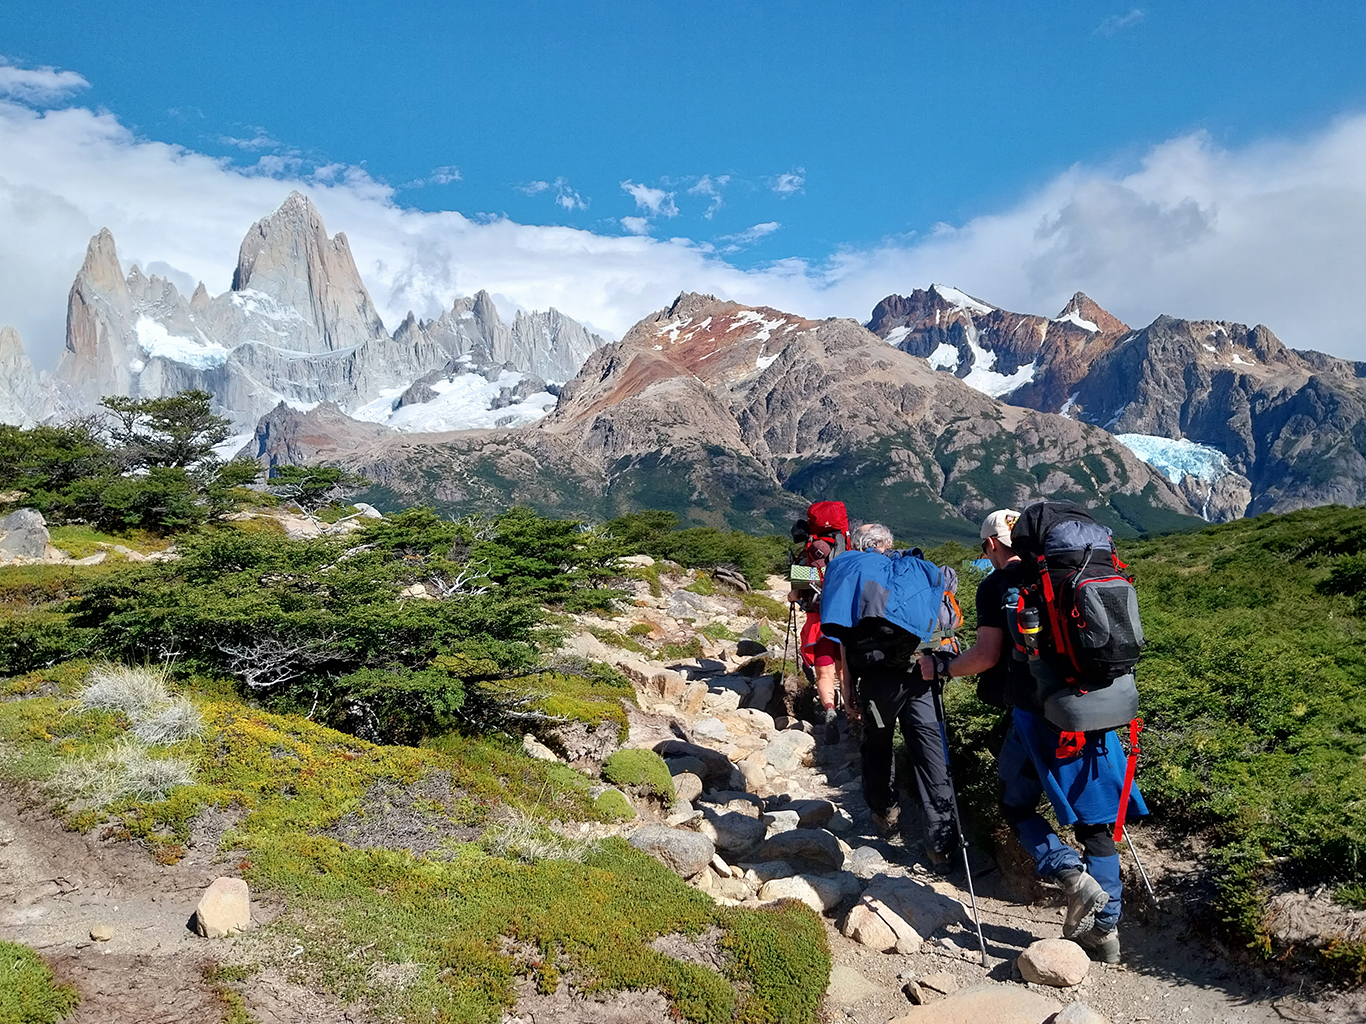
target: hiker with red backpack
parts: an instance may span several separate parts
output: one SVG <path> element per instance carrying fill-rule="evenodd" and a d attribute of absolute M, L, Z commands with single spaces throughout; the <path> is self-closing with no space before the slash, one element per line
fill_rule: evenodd
<path fill-rule="evenodd" d="M 998 757 L 1002 814 L 1034 861 L 1039 876 L 1059 882 L 1068 897 L 1063 934 L 1083 946 L 1093 959 L 1116 964 L 1121 954 L 1117 929 L 1123 903 L 1118 847 L 1127 816 L 1148 813 L 1141 794 L 1132 784 L 1141 721 L 1133 672 L 1143 640 L 1132 583 L 1116 553 L 1110 532 L 1072 502 L 1039 502 L 1021 513 L 1009 508 L 992 512 L 981 526 L 982 550 L 995 568 L 977 590 L 978 631 L 976 645 L 954 658 L 938 654 L 921 658 L 921 670 L 943 678 L 976 675 L 981 699 L 1011 709 L 1010 728 Z M 1085 856 L 1062 842 L 1036 808 L 1046 794 L 1061 825 L 1072 826 Z M 1131 752 L 1127 760 L 1116 727 L 1128 726 Z"/>
<path fill-rule="evenodd" d="M 805 518 L 794 524 L 792 534 L 794 542 L 802 544 L 802 550 L 795 562 L 791 576 L 794 585 L 788 596 L 789 604 L 799 604 L 806 615 L 801 629 L 799 649 L 803 663 L 812 670 L 823 713 L 823 740 L 830 745 L 839 743 L 838 711 L 836 704 L 837 687 L 849 722 L 856 722 L 858 716 L 845 670 L 842 651 L 839 644 L 822 633 L 820 612 L 822 588 L 825 570 L 832 559 L 849 549 L 849 522 L 844 503 L 836 501 L 824 501 L 810 504 Z"/>

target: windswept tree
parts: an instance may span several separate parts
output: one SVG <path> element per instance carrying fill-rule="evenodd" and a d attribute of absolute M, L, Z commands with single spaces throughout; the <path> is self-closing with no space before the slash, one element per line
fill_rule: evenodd
<path fill-rule="evenodd" d="M 305 513 L 311 516 L 321 509 L 342 499 L 350 492 L 368 486 L 369 482 L 363 477 L 333 466 L 300 466 L 286 465 L 273 467 L 267 485 L 269 491 L 279 497 L 296 502 Z"/>
<path fill-rule="evenodd" d="M 106 397 L 101 404 L 114 418 L 109 430 L 113 446 L 128 470 L 157 468 L 190 469 L 201 468 L 214 459 L 213 448 L 230 435 L 230 420 L 212 413 L 210 393 L 200 390 L 186 390 L 175 395 L 155 398 Z"/>

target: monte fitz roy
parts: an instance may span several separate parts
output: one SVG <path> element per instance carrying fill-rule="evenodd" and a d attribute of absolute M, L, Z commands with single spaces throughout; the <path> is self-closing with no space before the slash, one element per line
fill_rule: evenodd
<path fill-rule="evenodd" d="M 969 537 L 984 511 L 1049 497 L 1079 500 L 1125 534 L 1366 498 L 1366 365 L 1284 346 L 1267 327 L 1167 317 L 1133 330 L 1079 292 L 1054 318 L 1005 311 L 955 289 L 937 285 L 882 299 L 866 321 L 822 320 L 685 293 L 610 344 L 558 310 L 516 313 L 508 324 L 487 292 L 457 299 L 435 320 L 407 317 L 391 333 L 377 314 L 342 233 L 329 238 L 312 202 L 295 192 L 245 234 L 229 292 L 212 298 L 202 284 L 186 299 L 170 281 L 122 267 L 110 232 L 96 234 L 69 294 L 65 348 L 55 371 L 36 373 L 13 329 L 0 328 L 0 421 L 27 425 L 89 414 L 108 395 L 153 397 L 201 387 L 239 432 L 229 450 L 276 462 L 327 461 L 364 474 L 376 503 L 424 501 L 454 513 L 515 501 L 549 512 L 603 518 L 644 505 L 677 511 L 687 520 L 746 528 L 781 529 L 809 501 L 835 491 L 852 496 L 899 532 L 925 541 Z"/>

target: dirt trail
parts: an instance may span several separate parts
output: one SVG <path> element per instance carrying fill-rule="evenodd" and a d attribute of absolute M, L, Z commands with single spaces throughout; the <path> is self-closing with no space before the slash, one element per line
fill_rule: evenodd
<path fill-rule="evenodd" d="M 1170 1022 L 1174 1024 L 1265 1024 L 1299 1021 L 1315 1024 L 1360 1024 L 1366 1020 L 1366 991 L 1321 990 L 1308 980 L 1277 981 L 1235 964 L 1190 927 L 1185 901 L 1199 899 L 1182 870 L 1192 867 L 1192 853 L 1169 845 L 1164 849 L 1151 831 L 1134 829 L 1141 855 L 1158 891 L 1162 909 L 1151 907 L 1126 847 L 1126 914 L 1120 925 L 1125 960 L 1120 968 L 1094 964 L 1087 980 L 1072 990 L 1031 987 L 1061 1002 L 1082 1000 L 1114 1022 Z M 874 952 L 842 936 L 831 921 L 828 930 L 835 964 L 854 968 L 881 991 L 847 1006 L 826 1002 L 830 1020 L 882 1024 L 892 1017 L 916 1013 L 900 990 L 903 976 L 924 976 L 947 971 L 964 987 L 990 982 L 1021 982 L 1013 961 L 1033 940 L 1060 936 L 1064 904 L 1060 891 L 1047 889 L 1032 878 L 1032 862 L 998 862 L 974 851 L 971 864 L 988 956 L 988 968 L 981 967 L 975 931 L 970 928 L 951 929 L 952 948 L 937 940 L 933 952 L 904 955 Z M 903 804 L 903 834 L 890 842 L 877 838 L 859 791 L 857 749 L 848 740 L 835 747 L 816 747 L 817 762 L 809 790 L 841 805 L 855 819 L 855 833 L 844 837 L 851 846 L 872 845 L 892 864 L 915 865 L 922 847 L 914 812 Z M 960 866 L 938 887 L 969 903 L 964 872 Z"/>

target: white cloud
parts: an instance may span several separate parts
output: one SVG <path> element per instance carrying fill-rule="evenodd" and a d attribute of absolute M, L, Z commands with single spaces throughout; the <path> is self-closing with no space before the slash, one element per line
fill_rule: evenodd
<path fill-rule="evenodd" d="M 248 151 L 278 148 L 281 144 L 267 133 L 264 129 L 258 126 L 248 125 L 253 134 L 249 137 L 218 136 L 218 140 L 221 144 Z"/>
<path fill-rule="evenodd" d="M 50 66 L 28 69 L 17 67 L 6 58 L 0 55 L 0 97 L 7 96 L 24 102 L 43 105 L 60 102 L 76 92 L 88 88 L 90 83 L 80 74 L 72 71 L 59 70 Z"/>
<path fill-rule="evenodd" d="M 742 232 L 721 237 L 721 241 L 731 243 L 724 247 L 722 251 L 728 253 L 737 252 L 778 230 L 782 225 L 778 222 L 767 222 L 756 224 Z"/>
<path fill-rule="evenodd" d="M 1268 324 L 1288 344 L 1366 359 L 1366 325 L 1358 301 L 1366 263 L 1366 115 L 1346 117 L 1312 134 L 1230 149 L 1196 133 L 1153 147 L 1132 170 L 1077 165 L 1006 208 L 919 235 L 842 249 L 817 264 L 790 258 L 741 271 L 702 242 L 519 224 L 504 218 L 405 209 L 395 202 L 395 190 L 355 167 L 334 164 L 311 168 L 297 158 L 266 157 L 248 167 L 137 136 L 110 113 L 76 107 L 47 111 L 0 100 L 0 324 L 14 324 L 39 365 L 51 367 L 63 342 L 67 293 L 91 236 L 106 225 L 114 232 L 122 259 L 184 282 L 203 280 L 214 294 L 227 289 L 243 233 L 296 187 L 314 198 L 331 232 L 344 230 L 380 313 L 392 328 L 407 311 L 433 317 L 457 295 L 485 288 L 529 309 L 552 306 L 616 335 L 687 288 L 813 317 L 837 315 L 865 318 L 881 297 L 943 279 L 1006 309 L 1053 314 L 1080 288 L 1132 325 L 1148 323 L 1158 313 Z M 648 232 L 651 219 L 645 215 L 622 227 Z"/>
<path fill-rule="evenodd" d="M 633 235 L 641 236 L 648 235 L 651 230 L 651 225 L 648 218 L 640 217 L 628 216 L 620 219 L 621 224 L 627 231 Z"/>
<path fill-rule="evenodd" d="M 678 216 L 679 211 L 675 203 L 675 193 L 625 180 L 620 183 L 623 190 L 633 197 L 639 211 L 643 211 L 650 217 L 659 217 L 672 218 Z"/>
<path fill-rule="evenodd" d="M 1105 18 L 1095 30 L 1095 34 L 1110 36 L 1136 25 L 1143 21 L 1146 13 L 1140 8 L 1132 8 L 1128 13 L 1121 15 L 1113 15 Z"/>
<path fill-rule="evenodd" d="M 722 191 L 731 179 L 730 175 L 719 175 L 713 179 L 710 175 L 703 175 L 693 186 L 688 189 L 688 194 L 705 196 L 710 199 L 709 205 L 702 216 L 707 219 L 712 219 L 723 204 Z"/>
<path fill-rule="evenodd" d="M 773 192 L 784 197 L 804 191 L 805 177 L 805 168 L 797 168 L 792 171 L 780 174 L 767 180 Z"/>
<path fill-rule="evenodd" d="M 531 197 L 552 190 L 555 194 L 555 204 L 567 210 L 587 210 L 590 201 L 583 198 L 580 193 L 571 186 L 565 177 L 559 176 L 552 183 L 542 180 L 532 181 L 516 188 Z"/>

